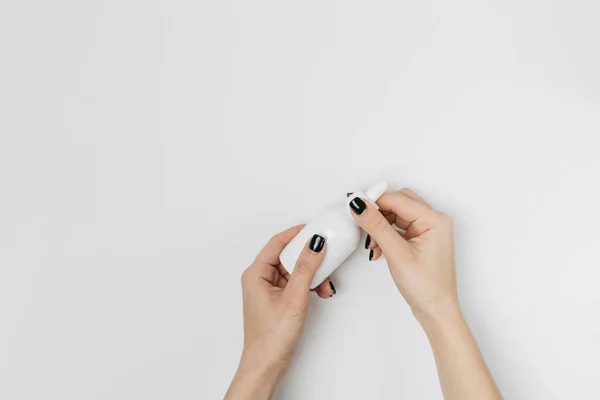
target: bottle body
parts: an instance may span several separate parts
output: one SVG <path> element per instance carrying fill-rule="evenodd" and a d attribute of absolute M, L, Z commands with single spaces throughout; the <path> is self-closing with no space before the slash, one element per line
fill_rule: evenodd
<path fill-rule="evenodd" d="M 306 244 L 315 233 L 326 239 L 326 249 L 323 261 L 312 281 L 311 288 L 314 288 L 323 282 L 357 247 L 360 241 L 362 232 L 350 213 L 349 205 L 344 204 L 326 209 L 304 227 L 300 233 L 285 247 L 280 256 L 280 260 L 285 269 L 291 274 L 300 255 Z"/>

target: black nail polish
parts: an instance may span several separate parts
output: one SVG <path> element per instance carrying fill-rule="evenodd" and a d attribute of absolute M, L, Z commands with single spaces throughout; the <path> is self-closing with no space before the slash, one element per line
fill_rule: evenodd
<path fill-rule="evenodd" d="M 361 198 L 357 197 L 350 202 L 350 206 L 353 211 L 358 215 L 360 215 L 364 212 L 366 208 L 366 204 L 365 203 Z"/>
<path fill-rule="evenodd" d="M 374 251 L 372 250 L 370 250 L 369 257 L 369 261 L 373 261 L 372 260 L 374 254 Z"/>
<path fill-rule="evenodd" d="M 369 233 L 366 237 L 365 244 L 365 249 L 369 249 L 367 248 L 369 247 L 371 240 Z"/>
<path fill-rule="evenodd" d="M 331 290 L 333 291 L 333 295 L 337 294 L 336 293 L 336 290 L 334 285 L 332 281 L 329 282 Z"/>
<path fill-rule="evenodd" d="M 325 239 L 322 236 L 315 234 L 312 238 L 309 246 L 310 250 L 317 253 L 321 251 L 323 248 L 325 243 Z"/>

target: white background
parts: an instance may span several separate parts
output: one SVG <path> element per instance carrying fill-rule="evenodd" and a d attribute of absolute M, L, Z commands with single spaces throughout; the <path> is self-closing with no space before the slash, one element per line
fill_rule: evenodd
<path fill-rule="evenodd" d="M 594 0 L 384 1 L 169 0 L 55 1 L 1 0 L 0 15 L 0 399 L 221 399 L 235 370 L 242 344 L 240 275 L 271 235 L 306 219 L 347 192 L 385 178 L 396 188 L 409 187 L 455 218 L 460 295 L 463 308 L 492 371 L 507 399 L 600 399 L 600 230 L 600 53 L 599 2 Z M 369 264 L 366 250 L 359 250 L 332 276 L 339 293 L 327 302 L 313 298 L 307 327 L 291 368 L 275 395 L 281 399 L 441 399 L 435 366 L 426 338 L 392 283 L 383 260 Z"/>

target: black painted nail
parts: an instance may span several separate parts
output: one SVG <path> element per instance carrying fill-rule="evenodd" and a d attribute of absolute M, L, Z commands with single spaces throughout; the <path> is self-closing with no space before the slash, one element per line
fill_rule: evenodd
<path fill-rule="evenodd" d="M 365 244 L 365 249 L 369 249 L 367 248 L 369 247 L 371 240 L 369 233 L 366 237 Z"/>
<path fill-rule="evenodd" d="M 317 253 L 321 251 L 323 248 L 325 243 L 325 239 L 322 236 L 315 234 L 312 238 L 309 246 L 310 250 Z"/>
<path fill-rule="evenodd" d="M 374 251 L 372 250 L 370 250 L 369 257 L 369 261 L 373 261 L 372 260 L 374 254 Z"/>
<path fill-rule="evenodd" d="M 356 197 L 350 202 L 350 206 L 353 211 L 358 215 L 360 215 L 365 211 L 366 207 L 366 205 L 364 201 L 358 197 Z"/>
<path fill-rule="evenodd" d="M 336 294 L 336 290 L 334 285 L 332 281 L 329 282 L 331 290 L 333 291 L 333 295 L 332 296 Z"/>

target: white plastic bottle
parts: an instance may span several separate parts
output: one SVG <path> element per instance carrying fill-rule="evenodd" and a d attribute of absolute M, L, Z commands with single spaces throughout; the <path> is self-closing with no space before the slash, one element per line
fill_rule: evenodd
<path fill-rule="evenodd" d="M 313 235 L 318 234 L 326 239 L 326 249 L 323 261 L 316 273 L 312 282 L 311 288 L 318 286 L 358 247 L 362 232 L 352 215 L 349 204 L 354 198 L 359 197 L 367 200 L 378 209 L 376 201 L 387 189 L 387 184 L 384 180 L 370 187 L 365 194 L 359 190 L 351 194 L 343 204 L 329 208 L 320 213 L 310 222 L 301 231 L 284 249 L 280 255 L 280 260 L 285 269 L 291 274 L 301 253 L 307 242 Z"/>

